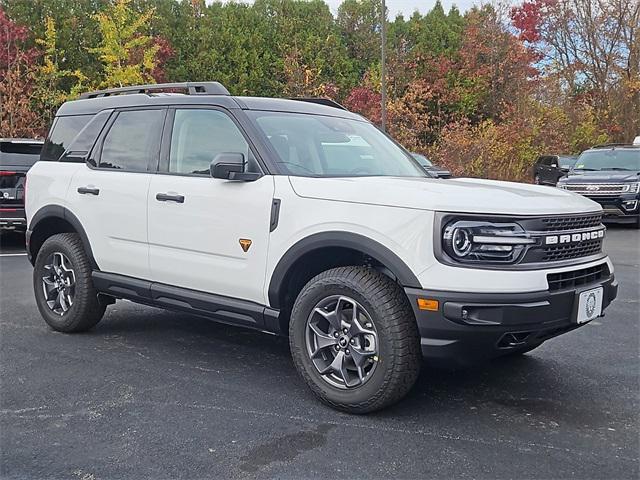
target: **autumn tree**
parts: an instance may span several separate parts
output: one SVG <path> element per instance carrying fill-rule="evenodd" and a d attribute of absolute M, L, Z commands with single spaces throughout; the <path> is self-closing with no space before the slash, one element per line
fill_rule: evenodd
<path fill-rule="evenodd" d="M 65 52 L 57 46 L 57 32 L 54 20 L 48 16 L 45 22 L 46 27 L 44 37 L 35 41 L 42 48 L 42 56 L 40 64 L 36 69 L 35 76 L 34 101 L 38 110 L 41 114 L 46 125 L 50 125 L 57 109 L 64 101 L 74 97 L 82 91 L 88 79 L 79 69 L 73 71 L 59 68 L 59 59 L 64 57 Z M 64 83 L 72 84 L 70 91 L 66 91 L 63 87 Z"/>
<path fill-rule="evenodd" d="M 29 33 L 27 28 L 17 24 L 8 18 L 4 11 L 0 9 L 0 64 L 0 137 L 33 136 L 42 135 L 45 127 L 41 118 L 33 108 L 35 69 L 35 63 L 39 54 L 37 50 L 29 47 Z"/>
<path fill-rule="evenodd" d="M 137 84 L 149 83 L 154 81 L 151 74 L 156 65 L 156 56 L 161 46 L 154 43 L 153 37 L 147 34 L 151 20 L 154 14 L 154 8 L 139 12 L 131 7 L 131 0 L 115 0 L 104 10 L 94 15 L 101 35 L 101 39 L 98 46 L 90 49 L 99 59 L 103 66 L 103 77 L 99 83 L 99 87 L 123 86 Z"/>

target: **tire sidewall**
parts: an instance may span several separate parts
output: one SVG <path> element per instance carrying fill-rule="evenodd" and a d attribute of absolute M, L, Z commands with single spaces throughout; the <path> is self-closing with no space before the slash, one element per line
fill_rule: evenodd
<path fill-rule="evenodd" d="M 62 236 L 56 235 L 47 239 L 39 251 L 34 265 L 33 276 L 33 284 L 36 303 L 39 310 L 46 323 L 56 330 L 64 331 L 72 329 L 78 323 L 82 300 L 90 292 L 87 292 L 87 277 L 90 272 L 83 272 L 79 260 L 69 244 L 64 240 Z M 48 257 L 52 254 L 57 252 L 62 253 L 68 260 L 70 264 L 70 268 L 73 269 L 75 278 L 75 291 L 72 305 L 63 315 L 59 315 L 52 311 L 47 305 L 42 286 L 42 279 L 45 274 L 44 266 Z"/>
<path fill-rule="evenodd" d="M 348 286 L 344 284 L 339 285 L 334 282 L 347 283 L 348 280 L 340 278 L 325 278 L 304 288 L 294 306 L 292 313 L 290 327 L 290 336 L 291 348 L 295 364 L 301 374 L 307 381 L 311 389 L 322 397 L 328 396 L 335 403 L 354 404 L 368 402 L 382 390 L 392 374 L 391 354 L 393 350 L 388 329 L 380 315 L 380 309 L 375 300 L 371 301 L 360 292 L 355 285 Z M 371 377 L 362 386 L 346 389 L 341 389 L 327 383 L 315 367 L 308 354 L 306 347 L 306 322 L 312 310 L 320 300 L 333 295 L 343 295 L 351 297 L 365 308 L 375 326 L 378 338 L 378 363 Z"/>

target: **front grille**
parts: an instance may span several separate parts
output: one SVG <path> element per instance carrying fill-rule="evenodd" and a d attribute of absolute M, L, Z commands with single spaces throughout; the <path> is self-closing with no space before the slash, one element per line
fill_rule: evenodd
<path fill-rule="evenodd" d="M 564 260 L 584 257 L 596 254 L 601 251 L 602 243 L 602 239 L 597 239 L 580 242 L 580 244 L 566 245 L 556 245 L 544 247 L 543 252 L 542 261 L 546 262 Z"/>
<path fill-rule="evenodd" d="M 572 230 L 595 227 L 601 224 L 602 218 L 602 214 L 592 214 L 594 215 L 589 215 L 558 217 L 550 217 L 542 219 L 542 231 L 555 231 Z"/>
<path fill-rule="evenodd" d="M 585 195 L 604 195 L 621 194 L 629 191 L 630 185 L 628 184 L 565 184 L 564 188 L 569 191 Z"/>
<path fill-rule="evenodd" d="M 587 285 L 598 281 L 609 276 L 609 270 L 607 264 L 604 263 L 596 266 L 565 272 L 548 274 L 547 279 L 550 291 L 554 291 L 575 288 L 583 285 Z"/>
<path fill-rule="evenodd" d="M 518 220 L 518 222 L 532 238 L 537 238 L 537 243 L 526 250 L 519 263 L 545 263 L 578 259 L 599 254 L 602 250 L 603 238 L 582 237 L 585 235 L 604 228 L 602 224 L 603 212 L 554 216 L 531 218 L 524 220 Z M 580 237 L 577 241 L 572 238 L 576 235 Z M 570 237 L 569 242 L 566 237 Z"/>

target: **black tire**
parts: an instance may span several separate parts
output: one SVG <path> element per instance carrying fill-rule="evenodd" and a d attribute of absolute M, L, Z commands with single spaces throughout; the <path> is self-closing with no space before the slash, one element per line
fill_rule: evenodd
<path fill-rule="evenodd" d="M 95 326 L 103 317 L 106 306 L 99 301 L 91 277 L 92 268 L 81 241 L 77 234 L 69 233 L 55 234 L 46 240 L 39 251 L 36 259 L 33 274 L 33 283 L 36 303 L 43 318 L 52 329 L 60 332 L 69 333 L 84 332 Z M 65 312 L 57 313 L 48 305 L 43 286 L 43 278 L 49 274 L 50 270 L 45 269 L 45 265 L 54 254 L 63 254 L 71 265 L 67 265 L 72 269 L 75 282 L 71 304 Z"/>
<path fill-rule="evenodd" d="M 418 377 L 421 361 L 420 341 L 415 316 L 403 291 L 395 282 L 385 275 L 373 269 L 357 266 L 335 268 L 321 273 L 308 282 L 297 298 L 292 310 L 289 330 L 291 354 L 296 368 L 314 394 L 323 402 L 334 408 L 351 413 L 362 414 L 382 409 L 402 399 L 410 390 Z M 333 296 L 347 296 L 358 302 L 370 319 L 377 333 L 378 355 L 373 359 L 376 363 L 367 380 L 356 387 L 339 388 L 329 383 L 314 365 L 307 347 L 307 326 L 311 313 L 320 302 Z"/>

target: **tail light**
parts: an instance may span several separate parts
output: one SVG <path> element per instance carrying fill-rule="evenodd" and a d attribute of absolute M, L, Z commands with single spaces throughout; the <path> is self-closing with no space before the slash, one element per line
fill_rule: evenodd
<path fill-rule="evenodd" d="M 0 171 L 0 176 L 11 176 L 16 175 L 16 172 L 12 171 Z"/>

